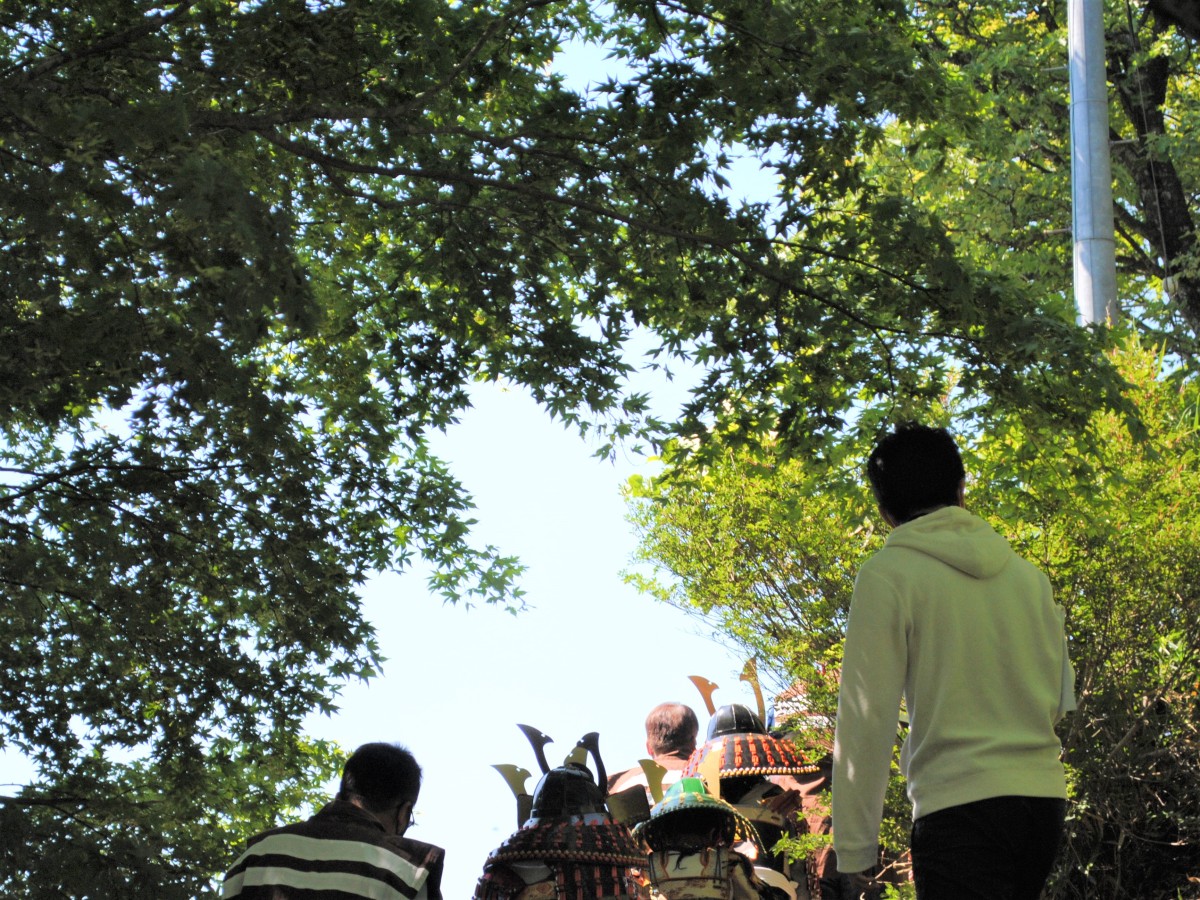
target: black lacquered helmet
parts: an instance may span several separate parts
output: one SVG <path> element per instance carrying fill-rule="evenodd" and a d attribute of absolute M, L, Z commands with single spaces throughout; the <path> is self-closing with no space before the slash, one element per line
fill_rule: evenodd
<path fill-rule="evenodd" d="M 749 733 L 766 734 L 767 730 L 761 718 L 745 706 L 738 704 L 731 704 L 719 708 L 713 714 L 708 725 L 707 736 L 708 740 L 724 735 Z"/>
<path fill-rule="evenodd" d="M 520 828 L 489 855 L 474 894 L 474 900 L 517 900 L 521 897 L 548 897 L 557 900 L 645 900 L 644 881 L 636 870 L 645 864 L 646 852 L 627 827 L 612 818 L 605 806 L 605 771 L 599 756 L 597 733 L 583 736 L 562 766 L 550 769 L 543 747 L 552 740 L 533 726 L 519 726 L 529 739 L 543 774 L 531 798 L 523 789 L 528 772 L 515 766 L 497 766 L 517 797 Z M 597 772 L 595 778 L 584 762 L 591 753 Z"/>
<path fill-rule="evenodd" d="M 542 822 L 553 819 L 586 821 L 589 816 L 607 817 L 604 794 L 587 768 L 577 764 L 568 763 L 544 774 L 534 792 L 530 822 Z"/>

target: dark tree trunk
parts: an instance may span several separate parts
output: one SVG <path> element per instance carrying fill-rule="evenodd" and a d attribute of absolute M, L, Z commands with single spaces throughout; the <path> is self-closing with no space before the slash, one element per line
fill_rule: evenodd
<path fill-rule="evenodd" d="M 1161 261 L 1155 274 L 1163 278 L 1167 292 L 1186 318 L 1194 334 L 1200 334 L 1200 280 L 1195 273 L 1196 228 L 1183 184 L 1174 163 L 1164 149 L 1166 128 L 1163 111 L 1170 72 L 1169 59 L 1157 55 L 1136 66 L 1128 34 L 1109 36 L 1111 75 L 1122 106 L 1135 130 L 1136 138 L 1131 142 L 1114 142 L 1113 159 L 1128 172 L 1137 188 L 1143 212 L 1144 236 L 1149 245 L 1149 257 Z"/>

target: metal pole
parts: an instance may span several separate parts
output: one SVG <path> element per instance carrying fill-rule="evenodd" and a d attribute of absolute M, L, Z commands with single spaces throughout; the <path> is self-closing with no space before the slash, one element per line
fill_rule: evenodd
<path fill-rule="evenodd" d="M 1074 293 L 1080 322 L 1085 325 L 1114 320 L 1117 315 L 1114 230 L 1103 15 L 1103 0 L 1068 0 L 1068 25 L 1074 262 Z"/>

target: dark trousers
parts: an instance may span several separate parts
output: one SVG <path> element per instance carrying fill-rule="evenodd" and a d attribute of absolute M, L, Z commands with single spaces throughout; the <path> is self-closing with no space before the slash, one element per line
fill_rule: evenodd
<path fill-rule="evenodd" d="M 1038 900 L 1052 866 L 1063 836 L 1066 802 L 1062 799 L 1010 796 L 993 798 L 940 810 L 918 819 L 913 824 L 911 846 L 914 879 L 919 900 Z"/>

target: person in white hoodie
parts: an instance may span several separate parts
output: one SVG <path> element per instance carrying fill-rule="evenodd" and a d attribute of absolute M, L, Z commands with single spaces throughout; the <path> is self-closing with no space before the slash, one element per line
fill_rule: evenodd
<path fill-rule="evenodd" d="M 919 900 L 1038 900 L 1052 866 L 1063 834 L 1067 792 L 1056 722 L 1074 706 L 1074 674 L 1067 656 L 1063 609 L 1054 602 L 1047 575 L 1017 554 L 987 522 L 964 509 L 964 468 L 955 442 L 946 430 L 910 423 L 883 437 L 868 459 L 867 472 L 883 519 L 893 528 L 882 549 L 862 566 L 855 582 L 846 634 L 836 726 L 832 794 L 832 830 L 838 869 L 860 890 L 870 886 L 901 701 L 906 707 L 909 725 L 899 759 L 913 809 L 911 856 Z"/>

